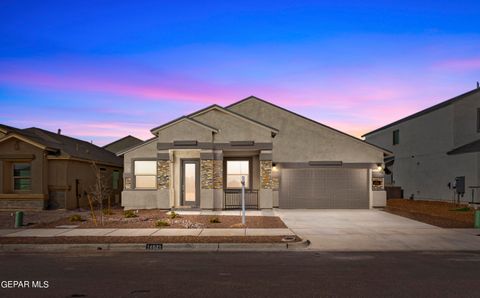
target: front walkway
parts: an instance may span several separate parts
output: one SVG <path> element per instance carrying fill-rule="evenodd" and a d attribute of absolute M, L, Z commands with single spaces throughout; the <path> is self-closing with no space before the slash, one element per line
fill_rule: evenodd
<path fill-rule="evenodd" d="M 158 229 L 152 228 L 130 229 L 92 228 L 94 229 L 63 229 L 55 228 L 53 229 L 6 229 L 0 230 L 0 237 L 61 237 L 88 236 L 105 236 L 109 237 L 116 236 L 126 237 L 149 236 L 228 236 L 284 236 L 295 235 L 290 229 L 264 229 L 258 228 L 254 229 L 250 228 L 220 229 L 209 228 L 203 229 L 176 229 L 170 228 Z"/>
<path fill-rule="evenodd" d="M 378 210 L 297 210 L 277 209 L 273 212 L 279 216 L 290 229 L 300 237 L 311 241 L 310 250 L 336 251 L 397 251 L 420 250 L 480 250 L 480 230 L 470 229 L 445 229 L 433 226 L 409 219 Z"/>

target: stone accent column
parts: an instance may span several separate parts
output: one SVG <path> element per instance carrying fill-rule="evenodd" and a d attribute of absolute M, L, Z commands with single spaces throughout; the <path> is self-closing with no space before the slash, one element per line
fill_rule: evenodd
<path fill-rule="evenodd" d="M 261 160 L 260 163 L 260 168 L 261 188 L 264 189 L 272 189 L 273 187 L 272 172 L 272 161 L 270 160 Z"/>
<path fill-rule="evenodd" d="M 260 178 L 259 201 L 259 208 L 264 209 L 269 209 L 273 207 L 273 189 L 272 166 L 272 151 L 268 150 L 262 150 L 259 157 L 260 161 Z"/>
<path fill-rule="evenodd" d="M 201 189 L 213 189 L 214 187 L 214 182 L 213 184 L 214 178 L 214 160 L 210 159 L 202 159 L 200 162 L 201 187 Z"/>
<path fill-rule="evenodd" d="M 169 189 L 170 187 L 170 161 L 168 160 L 158 160 L 157 163 L 157 179 L 158 189 Z"/>

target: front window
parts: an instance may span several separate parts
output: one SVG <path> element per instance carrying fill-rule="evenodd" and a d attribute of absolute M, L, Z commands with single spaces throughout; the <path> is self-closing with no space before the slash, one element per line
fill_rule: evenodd
<path fill-rule="evenodd" d="M 250 174 L 250 164 L 249 160 L 227 160 L 226 165 L 227 165 L 226 170 L 226 184 L 227 188 L 241 188 L 242 186 L 241 181 L 243 175 L 245 178 L 245 188 L 249 188 Z"/>
<path fill-rule="evenodd" d="M 135 183 L 135 189 L 156 189 L 156 178 L 157 176 L 156 161 L 135 161 L 134 165 Z"/>
<path fill-rule="evenodd" d="M 31 190 L 31 167 L 30 163 L 14 163 L 13 166 L 13 181 L 14 191 L 27 191 Z"/>

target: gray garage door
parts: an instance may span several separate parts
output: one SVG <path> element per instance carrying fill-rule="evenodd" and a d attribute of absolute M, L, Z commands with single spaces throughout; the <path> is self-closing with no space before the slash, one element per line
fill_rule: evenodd
<path fill-rule="evenodd" d="M 349 209 L 356 209 L 369 208 L 368 175 L 368 170 L 364 169 L 324 168 L 304 168 L 300 169 L 282 169 L 280 179 L 279 208 L 300 208 Z"/>

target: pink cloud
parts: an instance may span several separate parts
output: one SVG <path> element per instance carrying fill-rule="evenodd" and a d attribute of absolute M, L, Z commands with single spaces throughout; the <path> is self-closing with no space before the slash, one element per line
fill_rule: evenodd
<path fill-rule="evenodd" d="M 480 58 L 469 58 L 465 59 L 453 59 L 444 61 L 434 64 L 434 68 L 439 69 L 457 71 L 465 71 L 480 70 Z"/>

